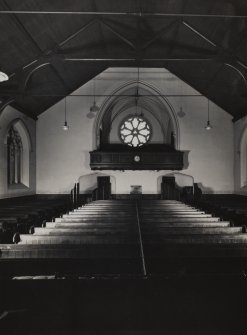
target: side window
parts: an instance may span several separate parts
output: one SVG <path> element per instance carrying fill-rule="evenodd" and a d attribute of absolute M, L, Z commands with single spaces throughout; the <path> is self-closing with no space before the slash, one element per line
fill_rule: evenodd
<path fill-rule="evenodd" d="M 8 134 L 7 135 L 7 169 L 8 181 L 8 185 L 18 184 L 22 183 L 22 173 L 23 151 L 23 147 L 21 138 L 19 132 L 15 128 L 13 125 L 9 130 Z"/>
<path fill-rule="evenodd" d="M 244 131 L 243 135 L 241 139 L 239 150 L 240 154 L 240 187 L 242 188 L 246 188 L 247 186 L 247 126 Z"/>

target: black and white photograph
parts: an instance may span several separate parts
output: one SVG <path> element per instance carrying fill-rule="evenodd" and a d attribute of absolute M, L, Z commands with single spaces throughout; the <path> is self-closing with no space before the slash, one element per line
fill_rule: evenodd
<path fill-rule="evenodd" d="M 247 335 L 247 0 L 0 0 L 0 335 Z"/>

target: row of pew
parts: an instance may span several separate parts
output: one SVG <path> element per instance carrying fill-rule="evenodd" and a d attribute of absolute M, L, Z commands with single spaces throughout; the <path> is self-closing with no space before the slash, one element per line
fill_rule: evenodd
<path fill-rule="evenodd" d="M 134 201 L 107 200 L 103 201 L 96 201 L 69 212 L 51 221 L 47 221 L 45 227 L 35 227 L 31 234 L 20 234 L 17 245 L 1 244 L 1 259 L 0 266 L 4 266 L 7 260 L 20 265 L 16 274 L 9 267 L 7 272 L 8 276 L 18 275 L 47 275 L 56 273 L 59 275 L 74 274 L 78 276 L 93 275 L 143 275 L 164 274 L 169 272 L 224 271 L 242 271 L 247 254 L 247 236 L 244 226 L 233 226 L 230 221 L 223 220 L 204 211 L 178 201 L 164 200 Z"/>
<path fill-rule="evenodd" d="M 70 205 L 69 202 L 63 199 L 40 199 L 32 197 L 24 197 L 26 198 L 7 199 L 1 200 L 0 205 L 0 243 L 14 243 L 14 236 L 19 233 L 27 233 L 35 227 L 42 226 L 47 220 L 51 220 L 56 217 L 60 215 L 68 210 Z"/>
<path fill-rule="evenodd" d="M 224 195 L 204 195 L 199 199 L 190 203 L 193 204 L 199 208 L 214 215 L 219 217 L 223 220 L 229 220 L 232 225 L 239 226 L 247 226 L 247 198 L 246 196 L 231 194 Z"/>

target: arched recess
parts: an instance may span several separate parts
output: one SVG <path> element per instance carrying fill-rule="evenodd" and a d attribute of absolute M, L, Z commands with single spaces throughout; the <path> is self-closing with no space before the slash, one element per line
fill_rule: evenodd
<path fill-rule="evenodd" d="M 159 191 L 161 190 L 161 186 L 162 178 L 165 177 L 175 177 L 175 181 L 177 185 L 178 186 L 182 188 L 185 187 L 192 187 L 194 193 L 194 177 L 190 175 L 178 172 L 170 172 L 170 173 L 163 175 L 159 176 L 157 180 L 158 185 L 158 189 Z"/>
<path fill-rule="evenodd" d="M 115 177 L 108 174 L 106 174 L 99 172 L 95 172 L 97 173 L 92 173 L 80 176 L 79 178 L 80 192 L 82 194 L 88 194 L 92 192 L 96 187 L 97 189 L 97 178 L 103 176 L 110 176 L 111 187 L 112 189 L 112 194 L 115 194 L 116 192 L 116 179 Z"/>
<path fill-rule="evenodd" d="M 239 146 L 240 156 L 240 186 L 241 188 L 246 187 L 247 189 L 247 126 L 243 132 L 240 142 L 240 148 Z"/>
<path fill-rule="evenodd" d="M 110 118 L 108 124 L 111 124 L 112 118 L 110 115 L 117 103 L 121 102 L 123 104 L 124 100 L 131 99 L 134 101 L 136 88 L 138 86 L 140 94 L 139 97 L 144 101 L 148 103 L 152 103 L 154 105 L 159 106 L 160 110 L 164 110 L 168 113 L 171 123 L 170 127 L 173 132 L 175 142 L 174 144 L 176 149 L 179 150 L 180 144 L 180 136 L 179 125 L 177 117 L 172 105 L 169 101 L 157 88 L 150 84 L 142 81 L 132 81 L 124 84 L 111 92 L 108 93 L 109 95 L 105 100 L 102 105 L 100 110 L 97 114 L 94 124 L 93 139 L 94 148 L 98 148 L 100 144 L 101 130 L 103 120 L 106 116 L 108 114 Z M 127 92 L 133 91 L 132 95 L 128 96 Z M 142 91 L 145 92 L 142 98 Z M 114 119 L 117 115 L 113 116 L 113 120 Z M 145 109 L 144 105 L 142 108 Z M 130 102 L 128 101 L 126 105 Z M 124 110 L 124 107 L 121 108 Z"/>
<path fill-rule="evenodd" d="M 28 132 L 27 128 L 24 123 L 21 119 L 18 118 L 11 121 L 8 126 L 4 137 L 4 143 L 6 147 L 6 151 L 7 149 L 7 138 L 10 128 L 13 127 L 17 130 L 21 138 L 22 144 L 22 153 L 21 172 L 21 184 L 26 185 L 24 186 L 29 187 L 30 177 L 29 179 L 30 173 L 30 153 L 32 150 L 32 144 L 29 132 Z"/>

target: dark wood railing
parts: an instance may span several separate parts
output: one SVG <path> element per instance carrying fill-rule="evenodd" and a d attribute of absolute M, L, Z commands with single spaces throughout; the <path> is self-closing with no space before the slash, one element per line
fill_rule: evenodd
<path fill-rule="evenodd" d="M 73 188 L 72 188 L 70 192 L 71 208 L 74 209 L 78 208 L 80 204 L 80 192 L 79 183 L 75 183 Z"/>

